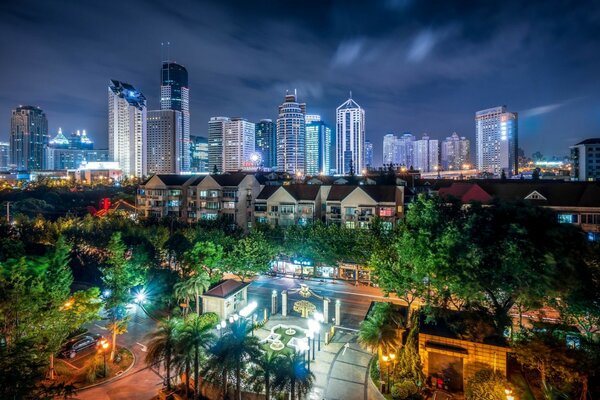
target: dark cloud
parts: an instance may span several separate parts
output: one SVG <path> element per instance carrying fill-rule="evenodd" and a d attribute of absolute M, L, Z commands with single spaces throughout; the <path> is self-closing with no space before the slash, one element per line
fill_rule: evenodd
<path fill-rule="evenodd" d="M 592 1 L 499 2 L 395 0 L 367 1 L 305 1 L 300 3 L 266 0 L 244 1 L 114 1 L 27 0 L 0 4 L 0 86 L 0 140 L 8 137 L 10 110 L 19 104 L 37 104 L 47 112 L 52 132 L 60 126 L 66 131 L 86 128 L 101 147 L 107 144 L 107 85 L 110 78 L 131 82 L 148 97 L 150 109 L 158 106 L 161 42 L 171 42 L 170 57 L 185 65 L 190 73 L 192 134 L 206 134 L 208 117 L 217 115 L 242 116 L 252 120 L 274 117 L 285 90 L 296 88 L 302 101 L 307 101 L 309 112 L 320 113 L 332 123 L 336 106 L 343 102 L 351 89 L 355 100 L 367 110 L 367 137 L 375 143 L 376 159 L 381 160 L 381 141 L 384 133 L 411 131 L 418 135 L 426 132 L 441 139 L 454 131 L 473 138 L 475 110 L 503 104 L 520 113 L 520 142 L 527 153 L 566 154 L 568 145 L 580 139 L 600 135 L 600 3 Z"/>

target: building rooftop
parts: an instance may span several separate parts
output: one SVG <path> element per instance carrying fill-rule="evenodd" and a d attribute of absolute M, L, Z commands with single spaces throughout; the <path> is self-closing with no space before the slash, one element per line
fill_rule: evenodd
<path fill-rule="evenodd" d="M 587 145 L 596 144 L 600 144 L 600 138 L 589 138 L 591 139 L 587 139 L 576 144 L 577 145 Z"/>
<path fill-rule="evenodd" d="M 251 283 L 247 282 L 243 283 L 232 279 L 227 279 L 217 285 L 203 294 L 203 296 L 215 297 L 220 298 L 226 298 L 238 292 Z"/>
<path fill-rule="evenodd" d="M 121 98 L 126 100 L 130 105 L 135 107 L 141 110 L 146 106 L 146 99 L 144 95 L 134 87 L 127 83 L 115 80 L 111 80 L 110 83 L 109 88 L 113 93 Z"/>

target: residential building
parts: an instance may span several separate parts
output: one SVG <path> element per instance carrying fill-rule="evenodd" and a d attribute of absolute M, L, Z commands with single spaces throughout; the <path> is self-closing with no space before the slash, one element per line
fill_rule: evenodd
<path fill-rule="evenodd" d="M 483 204 L 491 204 L 495 200 L 514 202 L 524 202 L 551 209 L 556 213 L 559 222 L 577 225 L 586 233 L 589 240 L 594 241 L 600 240 L 600 182 L 572 182 L 545 180 L 478 180 L 474 182 L 470 181 L 464 182 L 452 182 L 438 189 L 439 197 L 451 197 L 459 200 L 465 204 L 476 202 Z"/>
<path fill-rule="evenodd" d="M 331 128 L 324 123 L 318 115 L 310 115 L 310 122 L 307 114 L 306 133 L 305 145 L 306 147 L 306 175 L 311 176 L 322 174 L 328 174 L 336 168 L 332 163 L 335 153 L 335 148 L 333 145 L 334 139 Z"/>
<path fill-rule="evenodd" d="M 351 97 L 336 109 L 336 169 L 337 173 L 342 174 L 360 173 L 365 165 L 365 112 Z"/>
<path fill-rule="evenodd" d="M 414 155 L 414 143 L 416 139 L 415 136 L 410 133 L 405 133 L 399 137 L 391 133 L 384 136 L 383 141 L 383 164 L 386 165 L 394 164 L 392 165 L 403 166 L 409 168 L 415 164 Z"/>
<path fill-rule="evenodd" d="M 444 171 L 453 170 L 469 169 L 471 163 L 470 160 L 470 141 L 464 137 L 460 137 L 455 131 L 453 134 L 442 141 L 441 148 L 441 167 Z"/>
<path fill-rule="evenodd" d="M 433 140 L 427 135 L 423 135 L 422 139 L 413 142 L 414 149 L 413 152 L 414 161 L 413 168 L 423 172 L 437 171 L 439 168 L 439 147 L 438 140 Z"/>
<path fill-rule="evenodd" d="M 486 172 L 499 176 L 504 172 L 507 177 L 518 174 L 518 161 L 517 157 L 518 139 L 518 115 L 514 112 L 508 112 L 505 106 L 500 106 L 476 112 L 475 118 L 476 126 L 476 161 L 477 169 L 481 172 Z"/>
<path fill-rule="evenodd" d="M 254 205 L 254 219 L 256 223 L 267 223 L 273 226 L 283 226 L 301 225 L 303 226 L 321 219 L 321 198 L 320 194 L 321 186 L 309 184 L 291 184 L 293 185 L 275 186 L 265 186 L 256 198 Z"/>
<path fill-rule="evenodd" d="M 365 167 L 369 168 L 374 166 L 373 161 L 373 144 L 370 140 L 365 140 Z"/>
<path fill-rule="evenodd" d="M 383 158 L 382 158 L 384 166 L 397 163 L 395 159 L 395 150 L 397 137 L 392 133 L 384 135 L 383 142 Z"/>
<path fill-rule="evenodd" d="M 233 118 L 224 123 L 223 140 L 223 171 L 228 172 L 232 172 L 241 171 L 247 164 L 251 162 L 251 157 L 255 150 L 255 124 L 248 121 L 242 118 Z"/>
<path fill-rule="evenodd" d="M 209 160 L 208 167 L 210 173 L 219 172 L 223 172 L 223 143 L 224 127 L 226 122 L 230 121 L 230 119 L 226 117 L 212 117 L 208 123 L 208 156 Z"/>
<path fill-rule="evenodd" d="M 208 166 L 209 164 L 209 155 L 208 138 L 201 136 L 190 136 L 190 152 L 191 156 L 190 165 L 192 172 L 209 172 Z"/>
<path fill-rule="evenodd" d="M 306 104 L 297 102 L 296 90 L 293 94 L 286 93 L 283 104 L 278 107 L 277 132 L 277 170 L 281 172 L 287 172 L 293 174 L 305 174 L 305 126 Z"/>
<path fill-rule="evenodd" d="M 119 163 L 121 169 L 126 176 L 142 177 L 147 175 L 147 149 L 146 145 L 147 137 L 147 120 L 146 99 L 143 94 L 128 83 L 111 80 L 108 89 L 108 122 L 109 131 L 108 138 L 110 159 Z"/>
<path fill-rule="evenodd" d="M 190 109 L 189 105 L 190 99 L 189 95 L 188 74 L 186 68 L 181 65 L 171 61 L 162 62 L 161 73 L 160 106 L 161 110 L 173 110 L 181 112 L 180 125 L 180 135 L 177 137 L 178 143 L 173 146 L 178 152 L 174 158 L 179 162 L 178 171 L 190 171 Z"/>
<path fill-rule="evenodd" d="M 570 147 L 572 164 L 571 176 L 573 180 L 584 181 L 596 181 L 600 180 L 600 138 L 592 138 L 580 142 L 575 145 Z"/>
<path fill-rule="evenodd" d="M 14 164 L 17 171 L 25 171 L 45 169 L 45 165 L 46 157 L 45 153 L 48 140 L 48 122 L 45 114 L 40 108 L 32 106 L 20 106 L 12 111 L 11 121 L 10 142 L 10 155 L 11 163 Z"/>
<path fill-rule="evenodd" d="M 255 124 L 255 150 L 260 153 L 262 167 L 269 168 L 274 168 L 277 164 L 277 139 L 275 129 L 275 125 L 271 119 L 263 119 Z"/>
<path fill-rule="evenodd" d="M 8 171 L 10 168 L 10 143 L 8 142 L 0 142 L 0 171 Z"/>
<path fill-rule="evenodd" d="M 179 111 L 166 109 L 148 111 L 147 116 L 147 166 L 148 174 L 167 174 L 171 173 L 178 174 L 183 172 L 181 158 L 184 153 L 181 148 L 185 143 L 182 137 L 182 113 Z"/>

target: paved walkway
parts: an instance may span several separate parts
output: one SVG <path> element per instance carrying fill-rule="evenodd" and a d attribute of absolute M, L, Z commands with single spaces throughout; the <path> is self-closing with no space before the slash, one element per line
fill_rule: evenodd
<path fill-rule="evenodd" d="M 316 351 L 316 359 L 311 362 L 311 370 L 315 376 L 314 388 L 309 396 L 310 400 L 359 400 L 384 399 L 374 386 L 370 384 L 369 367 L 372 355 L 360 347 L 356 342 L 356 332 L 341 329 L 337 329 L 332 342 L 327 345 L 321 342 L 321 351 Z M 305 329 L 307 320 L 301 318 L 293 317 L 284 318 L 279 316 L 273 316 L 266 325 L 257 332 L 257 336 L 264 338 L 269 334 L 271 328 L 279 324 L 295 325 Z M 324 341 L 324 333 L 320 337 Z"/>

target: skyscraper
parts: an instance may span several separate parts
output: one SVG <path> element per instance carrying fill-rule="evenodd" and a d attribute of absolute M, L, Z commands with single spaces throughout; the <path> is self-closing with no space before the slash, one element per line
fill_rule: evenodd
<path fill-rule="evenodd" d="M 439 141 L 430 139 L 428 135 L 423 135 L 422 139 L 413 142 L 414 152 L 413 151 L 414 162 L 413 167 L 422 172 L 429 172 L 436 171 L 439 167 Z"/>
<path fill-rule="evenodd" d="M 455 131 L 451 136 L 442 141 L 441 148 L 441 166 L 443 170 L 455 170 L 466 169 L 470 162 L 470 141 L 464 137 L 460 137 Z"/>
<path fill-rule="evenodd" d="M 10 143 L 8 142 L 0 142 L 0 171 L 6 171 L 9 169 L 10 161 Z"/>
<path fill-rule="evenodd" d="M 188 74 L 186 68 L 179 64 L 169 61 L 162 62 L 161 75 L 161 97 L 160 102 L 161 106 L 161 110 L 175 110 L 181 112 L 181 134 L 178 139 L 181 142 L 175 146 L 179 152 L 177 156 L 180 171 L 190 171 L 190 118 L 189 97 Z"/>
<path fill-rule="evenodd" d="M 68 139 L 63 133 L 60 127 L 57 135 L 51 140 L 50 140 L 46 149 L 46 169 L 51 170 L 55 170 L 76 169 L 88 162 L 97 161 L 108 161 L 108 149 L 97 150 L 93 150 L 93 142 L 87 135 L 85 130 L 82 131 L 78 130 L 70 135 Z"/>
<path fill-rule="evenodd" d="M 476 159 L 477 169 L 481 172 L 487 172 L 496 175 L 501 175 L 503 170 L 507 176 L 518 173 L 518 161 L 516 156 L 518 145 L 518 114 L 513 112 L 508 112 L 505 106 L 499 106 L 477 112 L 475 117 L 476 125 Z"/>
<path fill-rule="evenodd" d="M 295 90 L 293 94 L 287 93 L 282 104 L 278 107 L 277 132 L 277 170 L 294 174 L 298 173 L 305 174 L 305 125 L 306 103 L 298 103 Z"/>
<path fill-rule="evenodd" d="M 228 172 L 233 172 L 241 170 L 250 162 L 250 157 L 255 151 L 255 124 L 248 121 L 242 118 L 233 118 L 228 121 L 224 122 L 223 141 L 223 171 Z"/>
<path fill-rule="evenodd" d="M 223 172 L 223 144 L 224 126 L 226 122 L 230 121 L 230 119 L 226 117 L 212 117 L 208 123 L 208 172 L 212 173 L 216 171 L 219 172 Z"/>
<path fill-rule="evenodd" d="M 383 142 L 383 165 L 395 164 L 397 163 L 394 156 L 395 154 L 395 150 L 397 137 L 392 133 L 384 135 Z"/>
<path fill-rule="evenodd" d="M 326 125 L 319 115 L 311 114 L 306 116 L 306 175 L 317 175 L 321 173 L 329 174 L 335 167 L 332 163 L 335 158 L 334 138 L 330 127 Z"/>
<path fill-rule="evenodd" d="M 365 163 L 365 112 L 351 97 L 336 109 L 336 144 L 337 148 L 336 153 L 336 167 L 337 173 L 344 174 L 349 174 L 352 170 L 356 173 L 360 173 L 364 167 Z"/>
<path fill-rule="evenodd" d="M 182 170 L 182 165 L 181 158 L 184 153 L 180 147 L 185 144 L 182 138 L 182 131 L 183 127 L 182 118 L 182 114 L 180 111 L 168 110 L 158 110 L 148 111 L 147 116 L 147 169 L 149 174 L 179 174 Z"/>
<path fill-rule="evenodd" d="M 20 106 L 12 111 L 11 121 L 10 144 L 11 161 L 16 167 L 18 171 L 40 170 L 45 168 L 45 149 L 48 142 L 48 122 L 45 114 L 40 108 L 32 106 Z"/>
<path fill-rule="evenodd" d="M 365 166 L 368 167 L 372 167 L 373 165 L 373 144 L 370 140 L 365 140 Z"/>
<path fill-rule="evenodd" d="M 147 114 L 146 107 L 146 99 L 143 94 L 127 83 L 112 80 L 108 87 L 109 125 L 109 156 L 112 160 L 117 162 L 125 175 L 140 177 L 147 175 L 146 164 L 147 160 L 146 145 L 147 136 L 146 123 Z"/>
<path fill-rule="evenodd" d="M 261 121 L 255 124 L 256 128 L 255 135 L 255 150 L 260 153 L 262 162 L 261 163 L 264 168 L 272 168 L 276 166 L 277 158 L 277 140 L 275 130 L 275 125 L 271 119 L 262 119 Z"/>
<path fill-rule="evenodd" d="M 190 144 L 191 148 L 190 151 L 191 157 L 190 161 L 191 171 L 194 172 L 209 172 L 208 165 L 208 138 L 201 136 L 194 136 L 190 135 Z"/>

